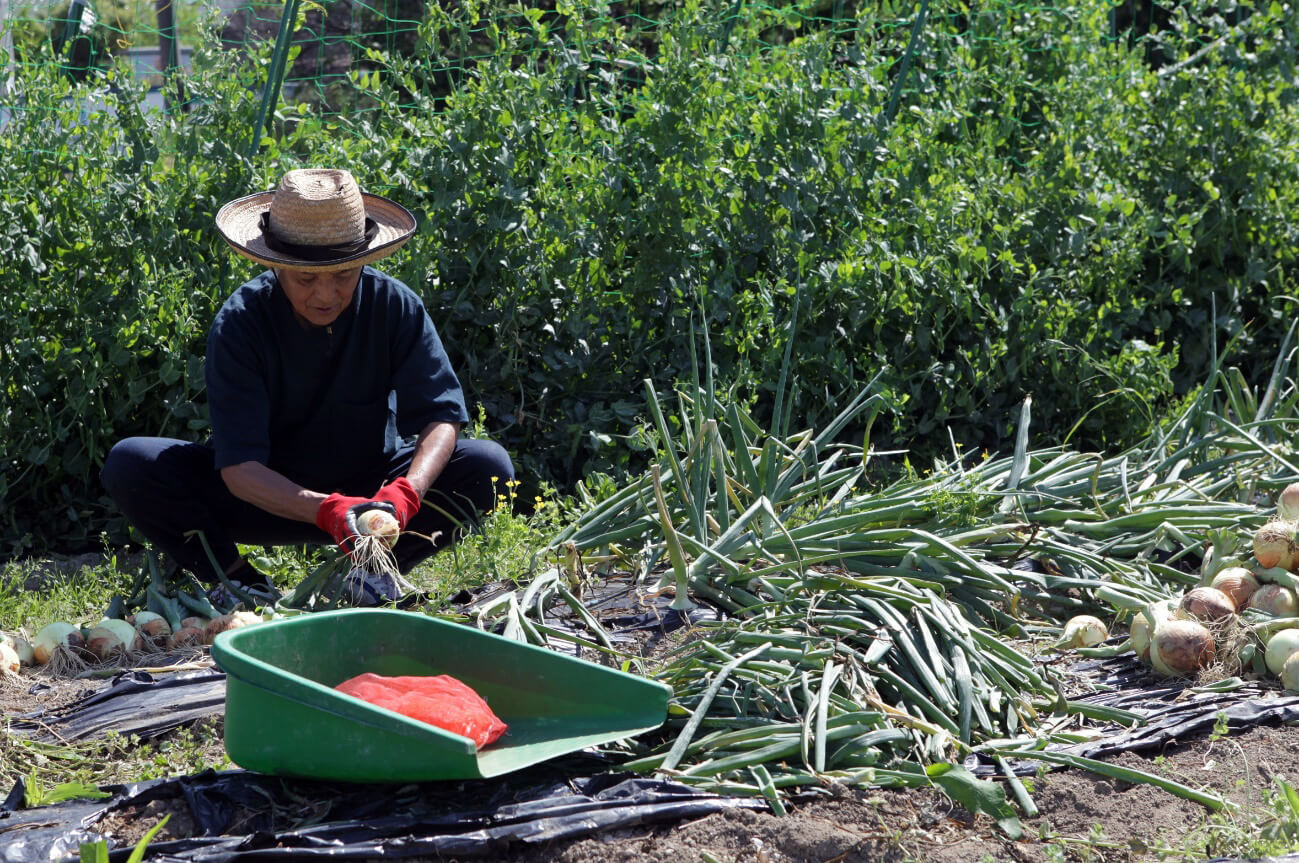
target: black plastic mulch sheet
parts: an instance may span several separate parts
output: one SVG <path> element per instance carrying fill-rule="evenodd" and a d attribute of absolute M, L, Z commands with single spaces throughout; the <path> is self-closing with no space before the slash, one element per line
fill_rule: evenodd
<path fill-rule="evenodd" d="M 157 675 L 141 670 L 127 670 L 116 676 L 105 686 L 85 698 L 52 710 L 41 710 L 15 717 L 10 726 L 11 731 L 45 741 L 74 741 L 102 735 L 109 731 L 150 739 L 177 728 L 210 716 L 223 714 L 225 703 L 225 674 L 215 670 L 200 670 Z"/>
<path fill-rule="evenodd" d="M 162 811 L 185 811 L 194 821 L 194 838 L 152 842 L 145 859 L 164 862 L 225 863 L 329 858 L 339 860 L 425 856 L 493 858 L 515 843 L 535 845 L 584 837 L 607 830 L 701 817 L 730 808 L 764 809 L 765 802 L 704 794 L 681 784 L 608 773 L 581 779 L 561 778 L 562 765 L 522 772 L 507 783 L 497 779 L 395 786 L 324 783 L 276 778 L 242 771 L 216 772 L 107 789 L 116 792 L 111 800 L 76 802 L 0 814 L 0 862 L 13 863 L 74 860 L 80 843 L 101 839 L 95 825 L 126 817 L 155 801 L 163 801 Z M 124 861 L 131 848 L 113 848 L 112 863 Z M 310 826 L 283 826 L 297 820 Z"/>
<path fill-rule="evenodd" d="M 1285 693 L 1273 683 L 1248 679 L 1241 687 L 1225 692 L 1199 691 L 1193 682 L 1161 678 L 1130 654 L 1112 659 L 1083 661 L 1068 668 L 1096 691 L 1070 699 L 1139 713 L 1145 722 L 1130 728 L 1115 724 L 1100 726 L 1098 739 L 1068 745 L 1052 744 L 1046 750 L 1098 759 L 1121 752 L 1154 750 L 1210 732 L 1223 717 L 1232 732 L 1265 725 L 1276 725 L 1299 720 L 1299 695 Z M 993 776 L 1001 772 L 990 760 L 975 755 L 967 759 L 964 765 L 979 776 Z M 1020 775 L 1030 775 L 1042 768 L 1040 761 L 1009 761 L 1011 767 Z"/>

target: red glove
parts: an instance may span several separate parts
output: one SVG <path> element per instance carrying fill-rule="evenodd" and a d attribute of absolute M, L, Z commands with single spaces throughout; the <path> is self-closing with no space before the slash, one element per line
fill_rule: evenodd
<path fill-rule="evenodd" d="M 358 516 L 371 509 L 383 509 L 397 516 L 393 504 L 387 501 L 373 500 L 361 497 L 350 497 L 337 493 L 329 495 L 320 505 L 316 515 L 316 525 L 329 534 L 343 551 L 350 555 L 353 551 L 352 539 L 360 536 L 362 532 L 357 522 Z"/>
<path fill-rule="evenodd" d="M 391 504 L 393 513 L 401 529 L 405 529 L 409 521 L 420 508 L 420 497 L 405 477 L 400 477 L 381 487 L 374 497 L 375 501 Z"/>

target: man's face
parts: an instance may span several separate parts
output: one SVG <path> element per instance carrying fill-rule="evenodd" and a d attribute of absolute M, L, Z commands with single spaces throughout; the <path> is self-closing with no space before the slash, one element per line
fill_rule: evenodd
<path fill-rule="evenodd" d="M 332 324 L 350 304 L 358 284 L 361 267 L 331 272 L 321 272 L 286 269 L 276 269 L 276 275 L 295 313 L 309 324 L 323 327 Z"/>

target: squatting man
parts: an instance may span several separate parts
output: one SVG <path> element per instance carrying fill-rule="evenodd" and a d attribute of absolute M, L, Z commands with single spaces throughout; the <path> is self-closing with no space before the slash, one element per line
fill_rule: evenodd
<path fill-rule="evenodd" d="M 205 372 L 212 437 L 204 443 L 157 437 L 131 437 L 113 446 L 102 471 L 102 481 L 126 518 L 152 544 L 219 593 L 222 588 L 214 562 L 232 583 L 260 599 L 278 596 L 270 580 L 239 553 L 236 543 L 260 546 L 334 542 L 347 551 L 359 514 L 380 507 L 393 514 L 403 532 L 392 551 L 401 574 L 452 542 L 478 515 L 489 510 L 515 474 L 508 454 L 498 443 L 459 435 L 468 417 L 461 387 L 425 305 L 410 288 L 371 265 L 401 249 L 417 229 L 413 214 L 392 200 L 362 191 L 348 171 L 302 168 L 285 174 L 277 188 L 230 201 L 216 214 L 216 228 L 233 251 L 267 269 L 235 290 L 216 315 L 208 334 Z M 353 573 L 350 586 L 355 601 L 368 605 L 394 600 L 399 590 L 391 576 Z"/>

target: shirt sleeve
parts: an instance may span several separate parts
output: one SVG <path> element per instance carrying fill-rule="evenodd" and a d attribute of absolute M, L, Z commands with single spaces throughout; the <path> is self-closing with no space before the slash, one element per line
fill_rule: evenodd
<path fill-rule="evenodd" d="M 400 333 L 393 343 L 392 357 L 393 365 L 392 379 L 397 401 L 397 427 L 400 436 L 416 435 L 432 422 L 468 423 L 469 418 L 462 389 L 431 318 L 417 296 L 407 288 L 402 294 L 403 312 Z"/>
<path fill-rule="evenodd" d="M 270 458 L 270 409 L 265 356 L 244 315 L 227 307 L 216 318 L 209 332 L 206 355 L 205 374 L 212 439 L 218 469 L 250 461 L 266 464 Z"/>

